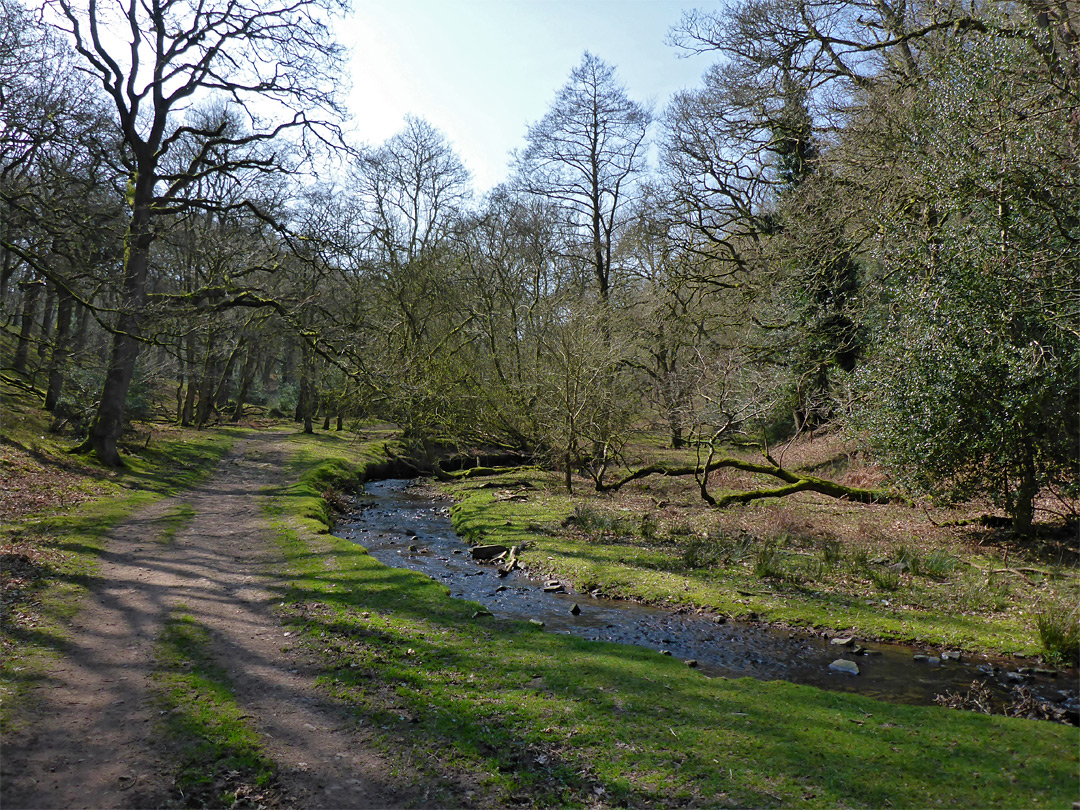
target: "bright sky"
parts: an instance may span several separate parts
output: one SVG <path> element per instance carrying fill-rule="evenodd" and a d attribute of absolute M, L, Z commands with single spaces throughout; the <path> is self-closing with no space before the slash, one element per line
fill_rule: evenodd
<path fill-rule="evenodd" d="M 542 117 L 586 49 L 612 65 L 632 99 L 654 102 L 658 114 L 675 91 L 695 85 L 712 60 L 708 55 L 685 58 L 664 42 L 669 28 L 680 20 L 683 9 L 715 7 L 713 0 L 408 0 L 355 0 L 352 24 L 338 33 L 340 41 L 353 50 L 351 106 L 354 132 L 361 141 L 376 145 L 400 130 L 406 113 L 426 119 L 451 139 L 472 175 L 477 192 L 483 192 L 507 178 L 509 152 L 522 146 L 528 125 Z"/>

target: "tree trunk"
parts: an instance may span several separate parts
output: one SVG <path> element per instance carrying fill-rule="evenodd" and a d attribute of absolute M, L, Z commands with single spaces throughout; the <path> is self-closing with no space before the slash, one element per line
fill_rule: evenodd
<path fill-rule="evenodd" d="M 37 348 L 38 359 L 41 363 L 45 363 L 47 358 L 51 355 L 54 312 L 56 305 L 56 287 L 52 282 L 46 284 L 46 297 L 41 319 L 40 338 Z"/>
<path fill-rule="evenodd" d="M 48 384 L 44 408 L 50 412 L 55 410 L 62 396 L 65 379 L 64 374 L 64 367 L 67 361 L 69 352 L 69 339 L 74 301 L 73 296 L 66 290 L 60 290 L 56 322 L 56 331 L 49 363 Z"/>
<path fill-rule="evenodd" d="M 17 346 L 13 361 L 13 370 L 19 374 L 26 374 L 31 334 L 37 312 L 37 304 L 42 283 L 35 279 L 26 283 L 22 309 L 21 310 L 20 327 Z"/>
<path fill-rule="evenodd" d="M 1015 496 L 1013 512 L 1013 533 L 1018 536 L 1028 536 L 1032 532 L 1034 520 L 1034 502 L 1039 492 L 1034 463 L 1029 450 L 1022 459 L 1021 470 L 1021 479 Z"/>
<path fill-rule="evenodd" d="M 310 434 L 314 433 L 313 422 L 313 415 L 315 394 L 311 380 L 311 361 L 310 350 L 306 342 L 301 346 L 301 374 L 296 417 L 296 421 L 303 421 L 303 433 Z"/>
<path fill-rule="evenodd" d="M 215 382 L 220 364 L 220 359 L 212 346 L 208 345 L 202 368 L 200 383 L 198 387 L 198 402 L 196 410 L 195 423 L 196 427 L 201 428 L 205 425 L 213 411 L 216 392 Z M 208 344 L 213 340 L 208 336 Z"/>
<path fill-rule="evenodd" d="M 196 374 L 195 347 L 193 333 L 186 336 L 185 361 L 187 385 L 180 416 L 180 422 L 182 426 L 187 427 L 193 424 L 196 396 L 198 388 L 198 378 Z"/>
<path fill-rule="evenodd" d="M 241 374 L 240 386 L 237 394 L 231 419 L 234 423 L 240 421 L 243 415 L 243 408 L 255 376 L 257 363 L 257 353 L 249 348 Z"/>
<path fill-rule="evenodd" d="M 122 462 L 117 449 L 117 443 L 123 429 L 127 395 L 134 373 L 139 353 L 145 304 L 150 249 L 153 239 L 150 221 L 150 204 L 154 194 L 154 177 L 152 172 L 139 172 L 135 182 L 132 217 L 126 232 L 122 303 L 117 319 L 109 365 L 97 411 L 87 439 L 78 450 L 92 450 L 105 465 L 120 466 Z"/>

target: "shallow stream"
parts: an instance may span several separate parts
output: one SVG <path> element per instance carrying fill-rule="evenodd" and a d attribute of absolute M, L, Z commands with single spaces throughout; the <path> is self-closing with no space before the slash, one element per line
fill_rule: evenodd
<path fill-rule="evenodd" d="M 404 480 L 369 481 L 353 512 L 340 522 L 334 534 L 360 544 L 385 565 L 418 571 L 447 586 L 453 596 L 477 602 L 498 617 L 543 621 L 548 631 L 651 648 L 691 662 L 705 675 L 791 681 L 837 691 L 857 693 L 896 703 L 931 704 L 937 694 L 967 691 L 973 681 L 985 682 L 997 701 L 1004 703 L 1014 685 L 1021 684 L 1051 704 L 1076 706 L 1076 673 L 1048 674 L 1021 660 L 963 653 L 958 660 L 941 657 L 941 651 L 856 639 L 857 647 L 840 647 L 823 635 L 722 619 L 706 614 L 679 612 L 574 592 L 564 585 L 566 593 L 545 592 L 546 581 L 533 580 L 520 570 L 500 578 L 496 566 L 472 561 L 467 544 L 454 532 L 446 506 Z M 858 675 L 830 668 L 839 659 L 856 664 Z"/>

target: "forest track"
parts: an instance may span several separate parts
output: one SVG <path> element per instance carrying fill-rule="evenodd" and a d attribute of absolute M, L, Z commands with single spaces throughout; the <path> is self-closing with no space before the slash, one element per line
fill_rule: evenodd
<path fill-rule="evenodd" d="M 55 661 L 48 666 L 45 679 L 3 740 L 1 802 L 4 808 L 102 808 L 169 807 L 184 804 L 173 784 L 174 763 L 162 734 L 151 679 L 155 666 L 155 646 L 168 617 L 181 612 L 211 631 L 214 659 L 228 672 L 239 705 L 259 734 L 266 753 L 278 765 L 279 777 L 271 804 L 309 808 L 383 808 L 402 803 L 404 793 L 387 781 L 390 765 L 374 752 L 370 738 L 344 706 L 333 703 L 316 686 L 317 671 L 301 654 L 272 610 L 285 583 L 273 570 L 278 554 L 260 493 L 284 480 L 285 441 L 279 433 L 240 439 L 204 485 L 143 509 L 111 532 L 99 569 Z M 169 542 L 161 542 L 162 519 L 180 504 L 189 504 L 195 515 Z"/>

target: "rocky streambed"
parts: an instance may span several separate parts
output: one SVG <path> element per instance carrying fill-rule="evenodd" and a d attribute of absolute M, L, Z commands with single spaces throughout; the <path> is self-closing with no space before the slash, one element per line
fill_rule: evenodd
<path fill-rule="evenodd" d="M 975 681 L 982 685 L 976 693 L 979 702 L 998 711 L 1023 699 L 1029 714 L 1077 724 L 1079 707 L 1076 672 L 1061 672 L 1033 666 L 1023 660 L 912 647 L 730 620 L 702 613 L 669 610 L 572 591 L 569 583 L 533 579 L 520 569 L 507 571 L 506 558 L 495 559 L 504 549 L 472 550 L 454 531 L 445 505 L 403 479 L 368 482 L 353 509 L 339 524 L 334 533 L 361 545 L 384 564 L 417 571 L 445 584 L 453 596 L 477 602 L 494 615 L 541 623 L 551 632 L 571 633 L 585 638 L 647 647 L 681 659 L 708 676 L 784 680 L 836 691 L 857 693 L 892 702 L 931 705 L 941 694 L 967 694 Z"/>

